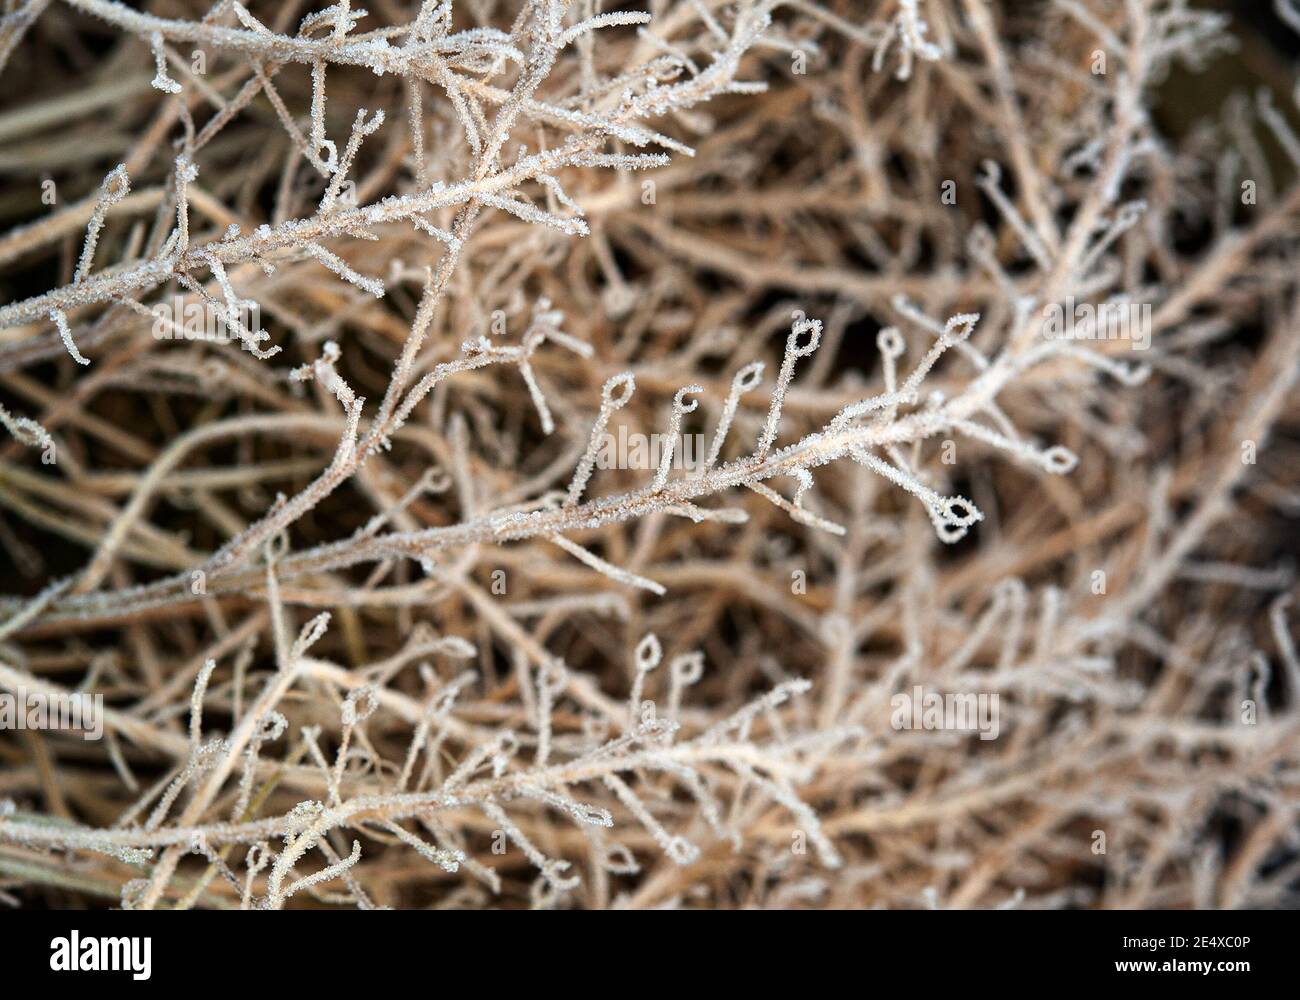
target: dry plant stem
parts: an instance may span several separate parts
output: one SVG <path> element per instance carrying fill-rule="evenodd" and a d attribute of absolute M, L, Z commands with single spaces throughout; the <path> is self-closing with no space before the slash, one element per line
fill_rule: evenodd
<path fill-rule="evenodd" d="M 672 0 L 607 9 L 589 0 L 464 0 L 378 5 L 24 0 L 0 12 L 1 207 L 19 222 L 0 238 L 0 690 L 55 700 L 103 693 L 102 741 L 72 731 L 0 732 L 0 901 L 61 907 L 114 898 L 123 908 L 492 907 L 1234 907 L 1295 905 L 1300 888 L 1300 683 L 1294 574 L 1284 548 L 1300 508 L 1300 161 L 1295 82 L 1258 72 L 1245 26 L 1180 0 L 1054 0 L 1034 5 L 966 0 Z M 1178 80 L 1227 66 L 1261 82 L 1220 109 L 1194 106 Z M 919 694 L 990 708 L 994 732 L 904 707 Z M 1279 24 L 1300 26 L 1294 3 L 1279 0 Z"/>

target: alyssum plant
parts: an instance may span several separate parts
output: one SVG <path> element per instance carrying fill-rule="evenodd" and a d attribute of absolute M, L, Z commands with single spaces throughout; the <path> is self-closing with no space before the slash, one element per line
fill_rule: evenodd
<path fill-rule="evenodd" d="M 24 0 L 0 18 L 0 74 L 68 57 L 81 90 L 16 95 L 0 136 L 32 137 L 11 155 L 14 191 L 56 192 L 0 241 L 9 304 L 0 305 L 0 416 L 11 439 L 0 456 L 0 541 L 17 583 L 0 603 L 0 689 L 104 696 L 102 742 L 56 731 L 0 734 L 0 897 L 25 905 L 103 897 L 133 908 L 348 906 L 1235 906 L 1295 897 L 1300 667 L 1287 616 L 1295 581 L 1275 556 L 1278 516 L 1300 510 L 1293 429 L 1300 312 L 1295 266 L 1300 146 L 1285 112 L 1264 95 L 1178 137 L 1160 130 L 1154 96 L 1172 71 L 1234 57 L 1226 19 L 1173 0 L 1057 0 L 1035 8 L 964 1 L 668 0 L 606 11 L 599 0 L 250 6 Z M 898 691 L 998 705 L 998 728 L 981 734 L 890 722 Z M 1138 308 L 1143 343 L 1058 330 L 1078 302 L 1095 317 Z M 608 469 L 600 450 L 620 430 L 659 440 L 654 469 Z M 69 149 L 44 130 L 99 114 L 94 140 Z M 190 307 L 219 320 L 228 336 L 185 337 Z M 688 433 L 708 440 L 700 460 L 674 463 Z"/>

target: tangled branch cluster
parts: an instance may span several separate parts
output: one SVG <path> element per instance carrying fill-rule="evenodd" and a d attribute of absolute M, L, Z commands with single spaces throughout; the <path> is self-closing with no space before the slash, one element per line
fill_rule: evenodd
<path fill-rule="evenodd" d="M 1178 0 L 871 0 L 653 0 L 639 5 L 563 0 L 303 4 L 10 0 L 0 18 L 0 164 L 25 220 L 0 237 L 0 573 L 0 690 L 31 696 L 103 695 L 103 741 L 38 729 L 0 733 L 0 897 L 17 905 L 264 908 L 295 906 L 1223 907 L 1294 904 L 1300 880 L 1300 687 L 1292 565 L 1281 556 L 1300 504 L 1296 377 L 1300 353 L 1300 148 L 1291 80 L 1174 127 L 1161 97 L 1192 74 L 1244 58 L 1229 20 Z M 924 691 L 994 700 L 997 732 L 899 722 L 899 699 Z M 1101 316 L 1134 310 L 1141 337 L 1108 338 Z M 632 434 L 662 443 L 645 462 L 611 446 Z M 28 68 L 72 63 L 56 86 Z M 1072 337 L 1051 326 L 1063 308 L 1080 319 Z M 1295 3 L 1278 0 L 1279 21 L 1300 29 Z"/>

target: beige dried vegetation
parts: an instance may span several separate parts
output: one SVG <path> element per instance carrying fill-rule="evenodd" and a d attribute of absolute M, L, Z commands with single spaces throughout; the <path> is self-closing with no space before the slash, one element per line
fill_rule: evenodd
<path fill-rule="evenodd" d="M 1295 905 L 1300 876 L 1300 680 L 1291 549 L 1300 502 L 1297 75 L 1237 24 L 1178 0 L 647 0 L 423 0 L 349 4 L 6 0 L 0 12 L 0 250 L 0 687 L 10 702 L 102 695 L 102 740 L 48 727 L 0 730 L 0 901 L 27 906 L 222 907 L 1223 907 Z M 918 690 L 994 705 L 997 732 L 900 722 L 898 707 Z M 1189 107 L 1196 79 L 1249 78 L 1221 107 Z M 639 463 L 610 443 L 658 434 L 656 459 Z M 1295 0 L 1278 0 L 1275 23 L 1300 30 Z"/>

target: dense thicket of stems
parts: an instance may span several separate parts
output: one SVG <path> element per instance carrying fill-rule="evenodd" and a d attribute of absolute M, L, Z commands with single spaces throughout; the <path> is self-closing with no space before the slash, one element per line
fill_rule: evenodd
<path fill-rule="evenodd" d="M 1227 18 L 1177 0 L 658 0 L 613 6 L 594 0 L 337 2 L 8 0 L 0 15 L 0 266 L 0 692 L 10 698 L 103 695 L 103 737 L 0 725 L 0 903 L 145 907 L 1233 906 L 1294 903 L 1300 881 L 1300 683 L 1293 565 L 1282 556 L 1300 507 L 1296 379 L 1300 350 L 1300 83 Z M 898 699 L 919 691 L 994 699 L 998 732 L 898 723 Z M 1253 78 L 1220 108 L 1188 108 L 1186 79 L 1233 71 Z M 1295 0 L 1276 0 L 1277 24 L 1300 28 Z"/>

